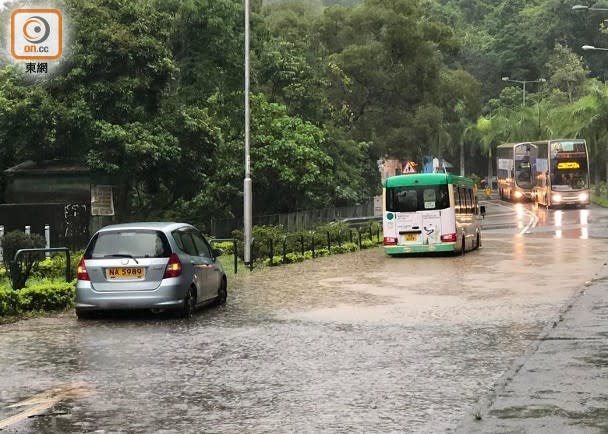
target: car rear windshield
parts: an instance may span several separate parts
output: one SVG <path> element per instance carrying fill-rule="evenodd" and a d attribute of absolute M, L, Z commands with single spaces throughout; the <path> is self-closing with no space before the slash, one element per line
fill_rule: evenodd
<path fill-rule="evenodd" d="M 398 212 L 409 212 L 429 210 L 444 209 L 450 207 L 447 185 L 433 185 L 431 186 L 421 186 L 401 187 L 387 188 L 386 193 L 386 207 L 387 211 Z"/>
<path fill-rule="evenodd" d="M 159 231 L 147 230 L 119 230 L 110 232 L 102 232 L 96 235 L 87 249 L 85 256 L 86 259 L 94 259 L 116 257 L 155 258 L 169 257 L 171 254 L 171 249 L 165 234 Z"/>

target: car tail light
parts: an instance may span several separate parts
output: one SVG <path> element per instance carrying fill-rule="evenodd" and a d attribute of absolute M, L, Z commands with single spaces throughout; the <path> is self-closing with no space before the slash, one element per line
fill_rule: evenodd
<path fill-rule="evenodd" d="M 457 240 L 457 234 L 455 233 L 451 233 L 449 234 L 445 234 L 441 235 L 441 241 L 444 242 L 456 242 Z"/>
<path fill-rule="evenodd" d="M 84 257 L 82 257 L 77 267 L 77 279 L 80 280 L 84 281 L 88 281 L 91 279 L 90 278 L 86 269 Z"/>
<path fill-rule="evenodd" d="M 384 237 L 384 241 L 383 244 L 386 245 L 396 245 L 398 240 L 398 239 L 394 237 Z"/>
<path fill-rule="evenodd" d="M 182 265 L 179 258 L 174 252 L 170 257 L 164 273 L 163 278 L 171 278 L 176 277 L 180 275 L 182 271 Z"/>

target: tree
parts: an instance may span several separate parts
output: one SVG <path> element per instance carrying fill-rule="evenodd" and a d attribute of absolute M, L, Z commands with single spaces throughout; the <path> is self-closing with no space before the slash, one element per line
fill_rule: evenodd
<path fill-rule="evenodd" d="M 319 2 L 304 0 L 293 0 L 270 5 L 262 9 L 266 33 L 259 32 L 261 39 L 257 45 L 253 66 L 255 73 L 255 87 L 257 91 L 265 93 L 270 100 L 282 103 L 287 106 L 289 113 L 320 125 L 331 120 L 331 110 L 326 91 L 330 83 L 325 74 L 326 51 L 319 42 L 319 36 L 316 26 L 322 12 L 322 8 Z"/>
<path fill-rule="evenodd" d="M 357 142 L 349 137 L 342 129 L 328 129 L 326 139 L 321 144 L 321 149 L 332 159 L 332 166 L 330 171 L 333 175 L 333 182 L 330 190 L 331 194 L 331 203 L 337 206 L 348 206 L 378 194 L 380 183 L 379 173 L 376 161 L 371 153 L 371 145 L 366 142 Z"/>
<path fill-rule="evenodd" d="M 226 92 L 225 96 L 237 97 L 237 94 L 229 94 L 243 87 L 243 34 L 243 8 L 242 1 L 228 0 L 158 0 L 158 9 L 166 12 L 170 26 L 167 44 L 179 69 L 175 82 L 171 83 L 172 91 L 179 101 L 197 106 L 204 106 L 207 99 L 218 92 Z M 252 27 L 254 31 L 259 25 L 254 4 L 252 16 Z M 252 37 L 252 44 L 256 41 L 257 37 Z"/>
<path fill-rule="evenodd" d="M 252 147 L 251 151 L 252 167 L 252 177 L 254 184 L 254 206 L 268 213 L 285 212 L 327 206 L 330 202 L 335 183 L 332 171 L 333 160 L 321 148 L 326 136 L 322 130 L 310 123 L 287 114 L 286 107 L 275 103 L 270 103 L 263 95 L 254 95 L 252 99 Z"/>
<path fill-rule="evenodd" d="M 586 138 L 589 144 L 591 169 L 594 176 L 596 184 L 600 184 L 601 174 L 607 170 L 603 166 L 608 160 L 608 130 L 606 126 L 608 122 L 608 87 L 604 84 L 592 80 L 588 85 L 587 95 L 569 105 L 557 107 L 549 113 L 549 120 L 552 130 L 561 137 Z"/>
<path fill-rule="evenodd" d="M 404 0 L 369 0 L 352 9 L 338 8 L 329 8 L 319 23 L 320 41 L 330 54 L 327 65 L 329 79 L 333 85 L 327 91 L 336 123 L 347 128 L 355 141 L 372 141 L 376 156 L 387 153 L 401 155 L 415 153 L 420 144 L 417 136 L 429 134 L 413 131 L 412 124 L 419 111 L 428 112 L 428 107 L 436 106 L 442 50 L 449 51 L 454 49 L 451 33 L 448 28 L 428 19 L 420 19 L 421 11 L 417 3 Z"/>
<path fill-rule="evenodd" d="M 84 159 L 94 171 L 113 178 L 120 187 L 118 209 L 122 216 L 130 214 L 130 195 L 135 187 L 143 184 L 150 186 L 150 170 L 160 170 L 174 163 L 174 155 L 178 154 L 176 140 L 159 123 L 162 101 L 177 70 L 168 47 L 168 40 L 172 21 L 169 15 L 157 9 L 151 0 L 128 1 L 124 0 L 69 0 L 67 6 L 72 22 L 73 41 L 66 73 L 54 79 L 49 90 L 66 108 L 65 127 L 57 131 L 62 144 L 78 142 L 80 160 Z M 84 134 L 75 134 L 81 128 Z"/>
<path fill-rule="evenodd" d="M 491 116 L 481 116 L 476 123 L 476 129 L 479 135 L 480 144 L 482 149 L 488 156 L 488 180 L 491 180 L 493 176 L 493 168 L 492 164 L 495 153 L 495 149 L 498 145 L 509 141 L 510 133 L 510 122 L 508 114 L 505 110 L 500 110 Z"/>
<path fill-rule="evenodd" d="M 460 69 L 454 70 L 444 69 L 440 77 L 440 103 L 445 114 L 445 128 L 450 137 L 450 145 L 446 151 L 448 158 L 455 158 L 458 152 L 460 161 L 461 174 L 465 175 L 464 161 L 465 149 L 465 133 L 468 127 L 480 114 L 481 110 L 480 83 L 470 74 L 464 70 Z M 445 155 L 442 153 L 435 154 L 439 156 Z"/>
<path fill-rule="evenodd" d="M 547 69 L 550 75 L 549 86 L 553 91 L 552 100 L 558 103 L 561 101 L 560 94 L 565 94 L 567 103 L 571 103 L 582 95 L 587 76 L 589 72 L 584 63 L 582 57 L 575 54 L 566 46 L 556 43 L 553 54 L 547 63 Z"/>

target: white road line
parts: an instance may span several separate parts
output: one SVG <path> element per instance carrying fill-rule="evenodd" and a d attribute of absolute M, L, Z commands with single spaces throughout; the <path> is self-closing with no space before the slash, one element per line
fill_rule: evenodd
<path fill-rule="evenodd" d="M 522 210 L 528 215 L 529 219 L 528 223 L 519 231 L 518 235 L 523 235 L 533 227 L 537 225 L 539 220 L 537 216 L 531 211 L 527 209 L 522 207 Z M 512 212 L 508 213 L 498 214 L 493 214 L 501 216 L 508 215 L 518 212 L 514 210 L 515 204 L 506 204 L 499 202 L 494 202 L 491 204 L 506 208 Z"/>

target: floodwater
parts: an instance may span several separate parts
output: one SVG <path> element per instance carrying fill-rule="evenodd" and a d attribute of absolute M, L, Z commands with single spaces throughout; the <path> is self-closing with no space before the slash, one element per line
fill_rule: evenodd
<path fill-rule="evenodd" d="M 582 223 L 557 237 L 554 214 L 544 222 L 509 231 L 497 229 L 484 231 L 483 248 L 463 256 L 389 258 L 379 248 L 248 273 L 241 272 L 230 282 L 227 306 L 202 310 L 190 322 L 154 316 L 76 321 L 72 313 L 0 326 L 0 425 L 37 402 L 48 409 L 10 423 L 2 432 L 29 433 L 132 433 L 401 432 L 432 433 L 452 430 L 481 396 L 487 393 L 515 358 L 520 356 L 562 305 L 589 281 L 608 257 L 608 244 L 588 234 L 602 235 L 586 223 L 588 237 L 580 237 Z M 578 209 L 565 217 L 581 216 Z"/>

